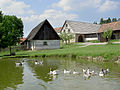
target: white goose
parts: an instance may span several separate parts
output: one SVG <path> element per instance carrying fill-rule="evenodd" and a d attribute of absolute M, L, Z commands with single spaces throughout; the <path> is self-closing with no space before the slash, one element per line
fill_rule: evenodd
<path fill-rule="evenodd" d="M 58 70 L 53 70 L 53 72 L 51 67 L 50 70 L 49 74 L 54 75 L 58 75 Z"/>
<path fill-rule="evenodd" d="M 36 59 L 35 64 L 35 65 L 39 64 L 39 63 Z"/>
<path fill-rule="evenodd" d="M 74 68 L 73 74 L 79 74 L 81 73 L 77 72 Z"/>
<path fill-rule="evenodd" d="M 65 68 L 64 70 L 64 74 L 70 74 L 71 72 L 71 70 L 68 70 L 68 72 Z"/>
<path fill-rule="evenodd" d="M 104 76 L 104 70 L 103 69 L 99 72 L 99 76 L 102 77 Z"/>
<path fill-rule="evenodd" d="M 15 63 L 17 67 L 18 66 L 22 66 L 24 63 L 24 61 L 17 63 Z"/>

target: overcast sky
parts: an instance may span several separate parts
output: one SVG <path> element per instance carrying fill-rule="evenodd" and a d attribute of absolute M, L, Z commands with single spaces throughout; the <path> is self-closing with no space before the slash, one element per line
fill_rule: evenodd
<path fill-rule="evenodd" d="M 24 26 L 24 37 L 26 37 L 32 29 L 42 21 L 46 19 L 48 19 L 50 23 L 51 23 L 53 27 L 57 27 L 62 26 L 65 20 L 72 20 L 84 22 L 88 22 L 92 23 L 95 21 L 99 22 L 100 18 L 104 18 L 105 19 L 109 17 L 111 18 L 116 17 L 116 18 L 120 18 L 120 0 L 0 0 L 0 10 L 2 10 L 4 14 L 15 15 L 23 20 Z"/>

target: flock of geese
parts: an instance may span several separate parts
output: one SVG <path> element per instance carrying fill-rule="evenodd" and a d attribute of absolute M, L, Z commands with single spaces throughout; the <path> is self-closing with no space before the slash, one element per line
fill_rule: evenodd
<path fill-rule="evenodd" d="M 90 78 L 91 76 L 98 75 L 101 77 L 102 77 L 109 73 L 109 69 L 101 69 L 99 73 L 98 73 L 94 71 L 90 71 L 89 67 L 86 71 L 85 69 L 82 70 L 84 78 Z M 80 72 L 77 72 L 74 68 L 73 72 L 70 70 L 68 70 L 64 69 L 63 73 L 66 74 L 80 74 Z M 59 73 L 58 70 L 52 70 L 52 68 L 50 68 L 50 70 L 49 74 L 56 75 L 60 74 Z"/>
<path fill-rule="evenodd" d="M 82 69 L 84 79 L 85 78 L 90 78 L 91 76 L 100 75 L 98 76 L 102 77 L 109 73 L 109 69 L 102 69 L 98 72 L 100 73 L 98 73 L 94 71 L 90 71 L 89 67 L 88 69 Z M 65 74 L 80 74 L 80 72 L 77 72 L 74 68 L 73 72 L 72 70 L 68 70 L 64 69 L 63 72 Z M 59 74 L 59 70 L 52 70 L 52 68 L 50 68 L 49 74 L 52 75 L 58 75 Z M 39 61 L 38 63 L 37 59 L 34 63 L 35 65 L 39 65 L 37 64 L 42 65 L 43 63 L 43 61 Z M 20 66 L 24 65 L 24 60 L 19 63 L 16 63 L 16 66 Z"/>

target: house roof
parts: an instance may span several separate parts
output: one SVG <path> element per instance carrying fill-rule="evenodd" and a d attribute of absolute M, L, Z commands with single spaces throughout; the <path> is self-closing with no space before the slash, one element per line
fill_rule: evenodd
<path fill-rule="evenodd" d="M 60 32 L 62 28 L 63 27 L 58 27 L 53 29 L 58 33 L 60 33 Z"/>
<path fill-rule="evenodd" d="M 47 22 L 47 19 L 43 21 L 34 28 L 27 37 L 26 40 L 30 40 L 34 38 L 34 37 L 42 26 L 43 25 L 46 20 Z"/>
<path fill-rule="evenodd" d="M 99 28 L 100 28 L 101 25 L 94 24 L 85 22 L 81 22 L 75 21 L 66 20 L 65 23 L 69 24 L 69 25 L 72 29 L 74 32 L 74 33 L 87 34 L 93 33 L 97 33 Z"/>
<path fill-rule="evenodd" d="M 106 31 L 108 28 L 114 30 L 112 31 L 119 30 L 120 30 L 120 21 L 116 21 L 118 22 L 106 23 L 108 24 L 101 24 L 103 25 L 99 28 L 98 32 L 100 32 L 98 33 Z"/>

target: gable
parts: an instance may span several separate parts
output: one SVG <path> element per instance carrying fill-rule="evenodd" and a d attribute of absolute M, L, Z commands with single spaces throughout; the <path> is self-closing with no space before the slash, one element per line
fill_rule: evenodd
<path fill-rule="evenodd" d="M 60 38 L 56 32 L 55 32 L 53 28 L 47 20 L 45 20 L 42 22 L 33 29 L 30 33 L 27 38 L 27 40 L 60 40 Z"/>

